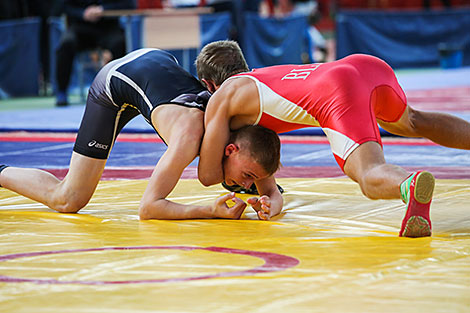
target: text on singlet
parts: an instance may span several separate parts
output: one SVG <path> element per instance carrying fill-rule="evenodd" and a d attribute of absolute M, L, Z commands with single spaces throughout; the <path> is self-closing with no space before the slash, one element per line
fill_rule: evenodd
<path fill-rule="evenodd" d="M 283 80 L 290 79 L 288 80 L 300 79 L 305 80 L 314 70 L 318 68 L 320 64 L 312 64 L 311 67 L 307 68 L 297 68 L 293 69 L 287 74 L 283 77 L 280 79 Z"/>

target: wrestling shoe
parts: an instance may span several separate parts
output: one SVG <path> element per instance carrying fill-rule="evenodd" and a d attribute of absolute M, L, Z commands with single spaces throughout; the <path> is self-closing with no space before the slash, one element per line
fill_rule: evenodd
<path fill-rule="evenodd" d="M 407 203 L 407 211 L 402 223 L 401 229 L 399 235 L 401 237 L 420 237 L 431 236 L 431 228 L 432 230 L 429 214 L 435 182 L 434 176 L 430 173 L 425 171 L 418 171 L 405 180 L 400 187 L 405 203 Z"/>
<path fill-rule="evenodd" d="M 5 168 L 9 167 L 6 165 L 0 165 L 0 174 Z M 2 187 L 1 184 L 0 187 Z"/>
<path fill-rule="evenodd" d="M 251 188 L 247 189 L 239 185 L 227 185 L 225 181 L 222 184 L 223 187 L 228 190 L 232 192 L 243 194 L 246 194 L 259 195 L 255 184 L 254 183 L 249 187 Z M 278 188 L 281 194 L 285 191 L 284 190 L 280 185 L 277 185 Z"/>

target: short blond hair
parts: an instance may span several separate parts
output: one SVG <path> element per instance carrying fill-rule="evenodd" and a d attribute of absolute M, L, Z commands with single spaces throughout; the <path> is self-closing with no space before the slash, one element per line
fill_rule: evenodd
<path fill-rule="evenodd" d="M 195 63 L 199 80 L 205 79 L 213 81 L 218 87 L 229 77 L 236 74 L 249 71 L 249 69 L 241 49 L 237 42 L 228 40 L 223 40 L 221 41 L 216 41 L 205 45 L 197 57 Z"/>

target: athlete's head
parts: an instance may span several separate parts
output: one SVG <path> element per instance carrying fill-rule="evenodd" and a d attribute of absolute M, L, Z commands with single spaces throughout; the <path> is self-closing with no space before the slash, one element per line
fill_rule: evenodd
<path fill-rule="evenodd" d="M 237 42 L 226 40 L 221 41 L 216 41 L 208 44 L 203 47 L 196 60 L 195 63 L 199 80 L 203 82 L 210 91 L 214 91 L 212 87 L 218 87 L 229 77 L 236 74 L 249 71 L 249 69 L 242 52 Z"/>
<path fill-rule="evenodd" d="M 278 135 L 273 131 L 260 126 L 246 126 L 231 133 L 229 144 L 225 146 L 223 165 L 225 182 L 229 185 L 237 184 L 246 188 L 250 187 L 254 181 L 273 175 L 279 169 L 280 163 L 280 141 Z"/>

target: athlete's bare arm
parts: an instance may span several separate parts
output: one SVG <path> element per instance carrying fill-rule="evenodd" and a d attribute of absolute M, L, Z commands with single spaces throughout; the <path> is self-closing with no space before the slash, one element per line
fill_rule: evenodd
<path fill-rule="evenodd" d="M 249 198 L 247 201 L 253 208 L 257 213 L 259 219 L 264 220 L 268 220 L 272 217 L 277 215 L 281 212 L 283 205 L 283 198 L 276 184 L 274 176 L 270 176 L 266 178 L 261 180 L 255 181 L 259 194 L 263 196 Z"/>
<path fill-rule="evenodd" d="M 233 91 L 229 89 L 227 90 L 222 88 L 217 92 L 213 94 L 208 103 L 205 119 L 205 132 L 202 140 L 200 152 L 200 158 L 198 166 L 198 177 L 200 182 L 205 186 L 213 185 L 222 182 L 224 178 L 222 163 L 224 153 L 224 149 L 229 139 L 230 135 L 229 122 L 230 118 L 229 113 L 229 106 Z"/>
<path fill-rule="evenodd" d="M 179 106 L 166 105 L 155 109 L 152 115 L 152 121 L 159 133 L 166 141 L 168 148 L 155 167 L 141 201 L 139 213 L 141 219 L 180 219 L 203 218 L 226 218 L 239 219 L 247 205 L 232 193 L 218 198 L 212 205 L 186 205 L 173 202 L 166 199 L 179 180 L 183 171 L 194 159 L 198 153 L 203 131 L 203 112 L 196 109 L 190 109 Z M 231 199 L 236 204 L 229 208 L 225 202 Z"/>
<path fill-rule="evenodd" d="M 225 147 L 229 140 L 231 130 L 236 130 L 247 125 L 253 125 L 256 120 L 259 109 L 258 93 L 254 82 L 247 78 L 239 78 L 227 81 L 213 94 L 208 103 L 204 118 L 205 127 L 205 131 L 201 146 L 199 163 L 198 168 L 198 176 L 201 183 L 206 186 L 214 185 L 223 181 L 224 177 L 222 162 Z"/>

